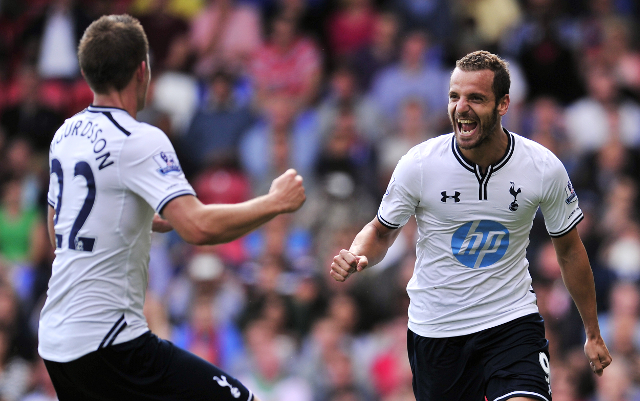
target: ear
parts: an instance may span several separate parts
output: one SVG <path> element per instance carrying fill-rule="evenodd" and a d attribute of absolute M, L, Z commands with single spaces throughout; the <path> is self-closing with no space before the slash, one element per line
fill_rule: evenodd
<path fill-rule="evenodd" d="M 144 81 L 146 77 L 147 65 L 147 61 L 142 61 L 136 70 L 135 74 L 136 78 L 139 82 L 143 82 Z"/>
<path fill-rule="evenodd" d="M 498 103 L 497 107 L 500 116 L 504 116 L 507 112 L 509 107 L 510 101 L 510 96 L 511 95 L 507 94 L 503 96 L 503 97 Z"/>

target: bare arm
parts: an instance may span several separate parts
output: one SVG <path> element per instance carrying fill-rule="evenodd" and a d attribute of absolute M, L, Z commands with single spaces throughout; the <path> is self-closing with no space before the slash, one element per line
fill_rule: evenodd
<path fill-rule="evenodd" d="M 360 271 L 369 266 L 372 266 L 380 262 L 384 257 L 388 249 L 393 243 L 399 234 L 401 229 L 391 229 L 381 224 L 376 217 L 361 230 L 356 236 L 349 250 L 342 249 L 339 254 L 334 257 L 331 267 L 330 275 L 337 281 L 343 282 L 353 273 Z"/>
<path fill-rule="evenodd" d="M 204 205 L 195 196 L 184 196 L 173 199 L 164 207 L 163 216 L 185 241 L 196 245 L 215 244 L 232 241 L 252 231 L 281 213 L 289 213 L 298 210 L 306 200 L 301 176 L 297 175 L 295 170 L 291 169 L 274 180 L 268 194 L 239 204 L 220 204 Z"/>
<path fill-rule="evenodd" d="M 38 216 L 36 224 L 32 227 L 31 234 L 31 238 L 29 254 L 29 259 L 31 263 L 36 264 L 40 262 L 45 256 L 48 251 L 47 239 L 48 235 L 46 232 L 45 225 L 42 221 L 40 216 Z"/>
<path fill-rule="evenodd" d="M 54 223 L 55 209 L 49 205 L 48 209 L 47 224 L 47 228 L 49 240 L 54 249 L 56 248 L 56 243 L 55 234 Z"/>
<path fill-rule="evenodd" d="M 584 324 L 587 339 L 584 348 L 585 353 L 588 358 L 595 373 L 601 376 L 604 369 L 610 364 L 612 359 L 606 346 L 601 336 L 597 318 L 595 288 L 593 276 L 585 248 L 579 236 L 578 231 L 574 228 L 564 236 L 552 239 L 561 269 L 563 280 L 578 309 Z"/>

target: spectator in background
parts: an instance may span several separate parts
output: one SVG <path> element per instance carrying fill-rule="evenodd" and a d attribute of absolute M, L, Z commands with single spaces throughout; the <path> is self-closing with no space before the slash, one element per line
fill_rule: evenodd
<path fill-rule="evenodd" d="M 30 65 L 22 65 L 19 70 L 16 85 L 17 98 L 15 102 L 1 112 L 0 123 L 3 127 L 9 141 L 17 137 L 21 137 L 29 141 L 34 150 L 46 158 L 53 135 L 64 120 L 64 116 L 61 112 L 50 107 L 43 102 L 41 90 L 41 80 L 35 67 Z"/>
<path fill-rule="evenodd" d="M 533 100 L 530 104 L 529 116 L 524 123 L 523 135 L 541 144 L 553 152 L 563 163 L 567 168 L 571 176 L 572 168 L 576 162 L 572 147 L 567 135 L 565 123 L 563 114 L 564 110 L 557 100 L 552 97 L 547 96 L 543 96 Z"/>
<path fill-rule="evenodd" d="M 186 35 L 189 29 L 189 24 L 185 19 L 173 14 L 169 10 L 170 0 L 150 0 L 148 8 L 142 14 L 137 16 L 148 36 L 150 52 L 150 62 L 155 67 L 155 71 L 160 72 L 165 68 L 165 63 L 171 44 L 180 36 Z"/>
<path fill-rule="evenodd" d="M 519 22 L 522 14 L 518 0 L 458 0 L 454 2 L 452 11 L 458 20 L 470 21 L 474 33 L 481 48 L 490 48 L 495 49 L 502 36 Z"/>
<path fill-rule="evenodd" d="M 432 0 L 428 1 L 416 0 L 400 0 L 391 2 L 391 8 L 399 15 L 404 31 L 427 30 L 438 44 L 442 45 L 447 43 L 450 38 L 451 25 L 453 20 L 451 13 L 451 5 L 456 3 L 445 0 Z"/>
<path fill-rule="evenodd" d="M 406 349 L 405 344 L 407 321 L 407 317 L 398 317 L 383 324 L 377 335 L 380 343 L 375 352 L 375 356 L 372 362 L 370 370 L 373 379 L 372 381 L 375 388 L 383 400 L 391 400 L 404 394 L 408 393 L 413 396 L 411 384 L 412 382 L 412 376 L 411 369 L 406 357 Z"/>
<path fill-rule="evenodd" d="M 559 3 L 551 0 L 528 0 L 525 6 L 528 12 L 527 17 L 523 19 L 521 23 L 505 34 L 500 47 L 511 57 L 517 60 L 523 71 L 529 89 L 528 96 L 529 100 L 544 96 L 551 96 L 564 105 L 575 100 L 583 94 L 584 90 L 580 78 L 578 66 L 578 61 L 574 56 L 566 29 L 571 24 L 559 17 Z"/>
<path fill-rule="evenodd" d="M 640 151 L 636 148 L 627 147 L 622 144 L 619 139 L 615 138 L 603 144 L 600 149 L 588 151 L 578 161 L 575 171 L 575 184 L 576 188 L 584 188 L 590 196 L 594 196 L 597 200 L 605 200 L 614 187 L 620 179 L 626 179 L 636 186 L 640 185 L 640 175 L 637 174 L 640 168 Z M 605 204 L 601 203 L 600 208 Z M 625 208 L 624 213 L 628 213 Z"/>
<path fill-rule="evenodd" d="M 371 0 L 340 0 L 338 9 L 328 17 L 327 28 L 333 59 L 338 61 L 371 43 L 377 16 Z"/>
<path fill-rule="evenodd" d="M 580 99 L 568 106 L 565 116 L 567 123 L 566 128 L 574 150 L 580 154 L 589 151 L 598 150 L 611 141 L 619 141 L 623 146 L 632 147 L 640 145 L 640 105 L 633 101 L 623 97 L 611 71 L 599 65 L 593 65 L 588 68 L 586 77 L 588 90 L 588 95 Z"/>
<path fill-rule="evenodd" d="M 12 333 L 9 327 L 1 326 L 0 329 L 0 398 L 4 401 L 19 401 L 23 395 L 27 392 L 29 381 L 30 367 L 27 361 L 19 356 L 15 355 L 11 347 Z"/>
<path fill-rule="evenodd" d="M 246 3 L 238 3 L 234 0 L 207 0 L 207 6 L 193 20 L 191 26 L 190 43 L 196 55 L 196 63 L 194 67 L 195 74 L 200 77 L 205 77 L 209 76 L 218 69 L 225 68 L 240 72 L 244 71 L 251 56 L 259 47 L 261 43 L 261 32 L 260 17 L 257 9 Z"/>
<path fill-rule="evenodd" d="M 380 185 L 383 186 L 390 181 L 392 173 L 401 157 L 409 151 L 414 146 L 436 136 L 435 131 L 427 117 L 426 105 L 418 99 L 409 98 L 402 105 L 398 118 L 391 131 L 381 140 L 377 142 L 377 149 L 380 156 Z"/>
<path fill-rule="evenodd" d="M 317 117 L 314 113 L 308 112 L 297 114 L 296 99 L 288 96 L 284 93 L 276 93 L 270 97 L 263 116 L 244 136 L 241 140 L 239 151 L 242 166 L 249 176 L 255 192 L 262 193 L 268 189 L 265 185 L 268 178 L 290 167 L 295 168 L 305 179 L 305 185 L 310 189 L 313 185 L 312 171 L 317 159 L 320 145 L 320 138 Z"/>
<path fill-rule="evenodd" d="M 633 96 L 636 101 L 640 101 L 640 52 L 633 46 L 632 41 L 633 36 L 638 27 L 629 20 L 624 18 L 618 17 L 605 20 L 603 26 L 603 32 L 604 36 L 602 45 L 592 53 L 586 55 L 586 59 L 589 64 L 593 64 L 599 62 L 603 62 L 606 66 L 612 70 L 618 85 L 625 94 Z"/>
<path fill-rule="evenodd" d="M 596 378 L 596 383 L 595 396 L 588 401 L 636 401 L 640 399 L 640 392 L 637 386 L 633 386 L 632 375 L 636 367 L 632 366 L 619 355 L 613 354 L 613 358 L 616 358 L 616 363 L 612 364 L 613 369 L 604 373 L 602 377 Z"/>
<path fill-rule="evenodd" d="M 402 46 L 400 62 L 380 72 L 376 77 L 373 84 L 371 95 L 390 122 L 396 121 L 401 105 L 406 99 L 411 97 L 419 99 L 427 105 L 428 119 L 432 120 L 433 126 L 438 132 L 448 127 L 449 122 L 445 114 L 438 111 L 446 108 L 448 88 L 448 73 L 442 69 L 437 61 L 428 62 L 427 53 L 431 45 L 430 39 L 424 32 L 416 31 L 407 35 L 404 39 Z"/>
<path fill-rule="evenodd" d="M 602 329 L 603 338 L 607 339 L 610 344 L 613 353 L 624 355 L 630 359 L 638 359 L 638 353 L 640 350 L 640 291 L 637 284 L 631 281 L 620 280 L 612 288 L 611 292 L 610 309 L 607 313 L 601 313 L 599 319 Z"/>
<path fill-rule="evenodd" d="M 180 138 L 180 143 L 179 147 L 186 157 L 183 166 L 188 174 L 202 170 L 205 166 L 214 161 L 227 160 L 233 162 L 238 159 L 238 147 L 241 137 L 251 126 L 255 121 L 254 115 L 248 106 L 239 104 L 233 93 L 234 83 L 234 76 L 221 70 L 213 74 L 209 82 L 208 100 L 204 106 L 197 110 L 190 123 L 186 134 Z"/>
<path fill-rule="evenodd" d="M 329 137 L 327 138 L 315 169 L 315 175 L 319 188 L 308 201 L 300 216 L 303 227 L 309 231 L 313 239 L 316 255 L 323 255 L 331 249 L 336 231 L 357 226 L 367 221 L 371 214 L 375 212 L 376 175 L 375 153 L 371 145 L 360 137 L 355 129 L 354 117 L 349 110 L 342 110 Z"/>
<path fill-rule="evenodd" d="M 192 300 L 189 321 L 175 328 L 172 334 L 171 339 L 175 344 L 214 364 L 230 371 L 237 367 L 238 359 L 242 353 L 242 340 L 241 335 L 237 328 L 227 322 L 220 322 L 216 315 L 216 311 L 212 302 L 211 294 L 199 294 Z"/>
<path fill-rule="evenodd" d="M 90 17 L 76 0 L 55 0 L 50 2 L 42 15 L 34 21 L 26 33 L 27 37 L 37 40 L 39 49 L 37 58 L 38 72 L 45 79 L 75 79 L 79 77 L 80 71 L 76 54 L 77 45 L 84 31 L 91 21 Z"/>
<path fill-rule="evenodd" d="M 279 216 L 268 223 L 262 228 L 248 235 L 246 242 L 251 264 L 266 258 L 273 258 L 284 261 L 286 268 L 290 273 L 294 282 L 316 273 L 315 266 L 311 260 L 311 234 L 300 225 L 292 216 Z M 287 293 L 293 293 L 295 289 L 288 287 Z"/>
<path fill-rule="evenodd" d="M 321 79 L 322 56 L 316 45 L 311 38 L 299 34 L 297 21 L 282 15 L 273 20 L 270 33 L 269 41 L 259 48 L 252 60 L 249 73 L 254 85 L 255 93 L 254 100 L 259 108 L 264 109 L 273 96 L 285 96 L 292 99 L 295 110 L 304 110 L 316 100 Z"/>
<path fill-rule="evenodd" d="M 44 219 L 39 214 L 38 210 L 30 207 L 24 208 L 22 196 L 22 183 L 19 178 L 12 177 L 3 183 L 2 200 L 0 207 L 0 254 L 4 260 L 10 264 L 12 268 L 33 266 L 40 262 L 44 257 L 48 247 L 45 228 L 43 223 Z"/>
<path fill-rule="evenodd" d="M 43 361 L 39 356 L 36 361 L 31 366 L 30 383 L 29 392 L 19 401 L 58 401 L 57 395 Z"/>
<path fill-rule="evenodd" d="M 325 23 L 330 6 L 328 0 L 256 0 L 257 3 L 261 3 L 264 28 L 272 26 L 272 21 L 280 16 L 296 21 L 303 35 L 308 36 L 318 43 L 322 49 L 327 49 L 327 45 Z"/>
<path fill-rule="evenodd" d="M 358 80 L 360 89 L 363 93 L 367 93 L 371 90 L 372 81 L 378 72 L 388 67 L 397 61 L 398 57 L 398 52 L 397 48 L 399 25 L 398 17 L 394 14 L 390 12 L 382 12 L 377 15 L 373 29 L 371 43 L 352 54 L 349 61 L 353 67 Z"/>
<path fill-rule="evenodd" d="M 325 387 L 328 379 L 327 374 L 328 368 L 327 363 L 332 353 L 340 350 L 344 352 L 349 349 L 347 341 L 338 323 L 333 319 L 326 316 L 314 322 L 310 334 L 304 339 L 299 356 L 298 372 L 310 383 L 314 390 L 314 394 L 323 393 L 326 397 L 326 391 Z"/>
<path fill-rule="evenodd" d="M 249 359 L 248 367 L 239 374 L 239 379 L 251 387 L 254 391 L 255 395 L 263 401 L 313 401 L 313 393 L 308 383 L 286 362 L 290 360 L 292 350 L 282 342 L 282 338 L 277 336 L 268 322 L 262 319 L 251 321 L 245 335 Z"/>
<path fill-rule="evenodd" d="M 330 83 L 330 87 L 327 95 L 317 107 L 321 134 L 324 138 L 328 137 L 341 109 L 347 107 L 351 108 L 355 116 L 355 122 L 357 131 L 363 135 L 366 140 L 373 142 L 378 140 L 382 135 L 384 126 L 380 111 L 375 103 L 371 98 L 362 94 L 358 84 L 357 77 L 353 69 L 345 64 L 342 64 L 333 71 L 329 79 Z"/>

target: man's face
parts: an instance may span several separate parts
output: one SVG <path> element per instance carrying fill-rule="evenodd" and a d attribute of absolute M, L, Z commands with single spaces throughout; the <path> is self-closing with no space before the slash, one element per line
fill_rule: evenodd
<path fill-rule="evenodd" d="M 499 131 L 499 117 L 506 113 L 508 106 L 508 94 L 496 104 L 495 97 L 492 88 L 494 74 L 491 70 L 471 71 L 463 71 L 456 68 L 451 76 L 450 85 L 448 111 L 449 117 L 452 124 L 457 143 L 460 148 L 465 150 L 477 148 L 490 137 Z"/>

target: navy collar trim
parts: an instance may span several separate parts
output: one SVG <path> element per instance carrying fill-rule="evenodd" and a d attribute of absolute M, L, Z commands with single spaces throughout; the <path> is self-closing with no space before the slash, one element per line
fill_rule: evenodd
<path fill-rule="evenodd" d="M 101 113 L 107 111 L 112 111 L 116 110 L 123 111 L 128 113 L 127 111 L 123 109 L 118 107 L 108 106 L 101 106 L 89 105 L 86 110 L 90 112 L 97 113 Z"/>
<path fill-rule="evenodd" d="M 491 165 L 492 171 L 496 171 L 503 167 L 509 161 L 513 154 L 515 146 L 515 139 L 512 134 L 507 130 L 504 127 L 503 130 L 507 135 L 508 139 L 508 144 L 505 153 L 501 159 Z M 455 132 L 452 137 L 452 151 L 454 155 L 460 164 L 466 169 L 471 172 L 476 172 L 476 164 L 469 160 L 462 154 L 461 150 L 456 142 Z"/>

